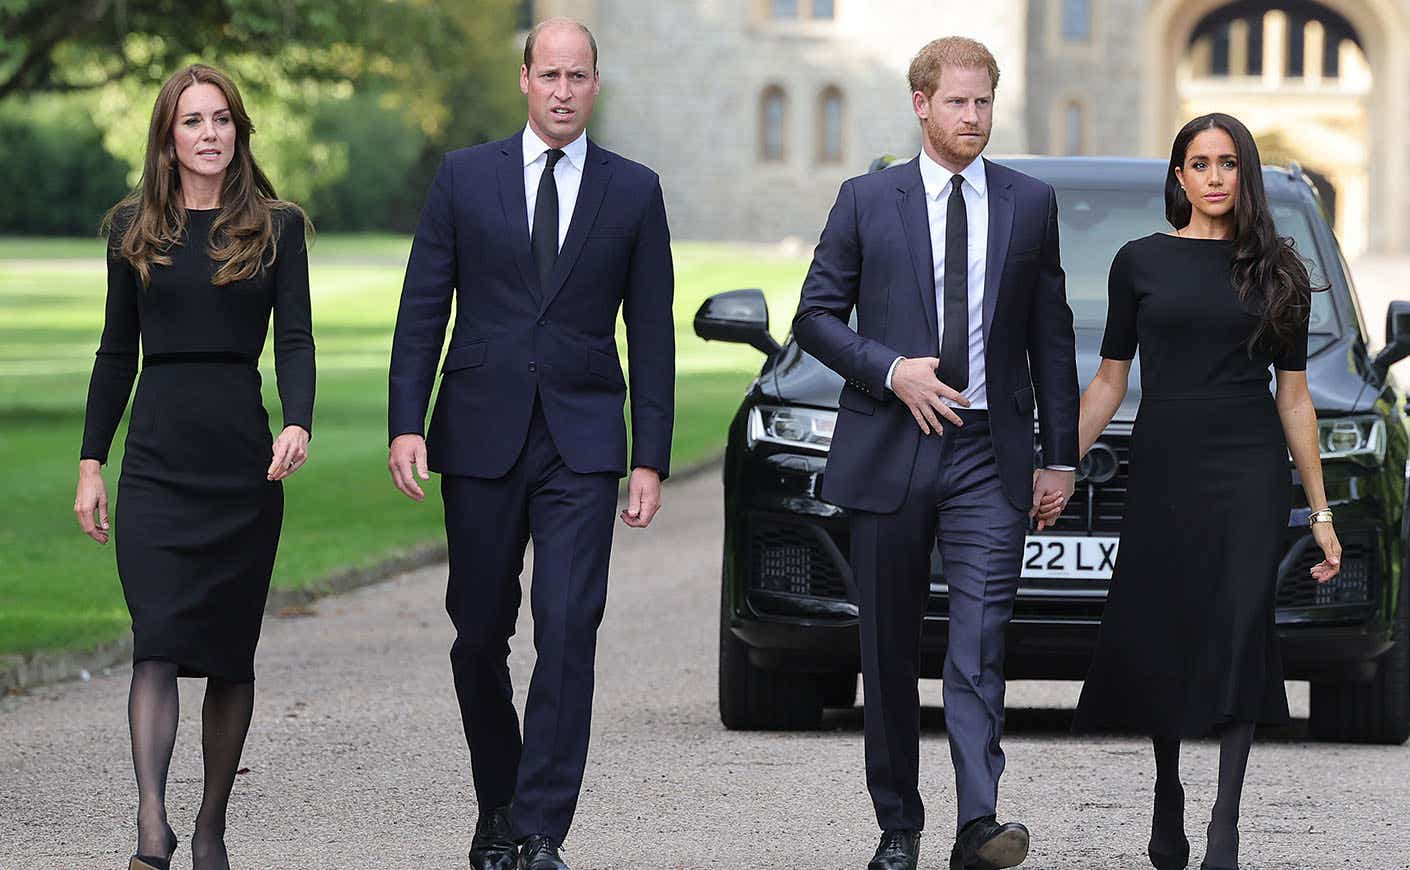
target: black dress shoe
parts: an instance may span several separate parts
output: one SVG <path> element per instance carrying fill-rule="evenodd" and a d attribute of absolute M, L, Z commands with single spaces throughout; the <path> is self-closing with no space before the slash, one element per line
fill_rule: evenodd
<path fill-rule="evenodd" d="M 518 870 L 570 870 L 559 854 L 559 847 L 553 839 L 546 836 L 536 835 L 528 838 L 523 844 L 519 857 Z"/>
<path fill-rule="evenodd" d="M 1023 825 L 1016 823 L 998 824 L 993 816 L 972 820 L 960 832 L 951 853 L 950 870 L 1002 870 L 1018 866 L 1027 858 L 1030 842 L 1029 832 Z"/>
<path fill-rule="evenodd" d="M 919 845 L 921 833 L 915 830 L 884 830 L 879 845 L 873 858 L 868 865 L 868 870 L 916 870 L 918 861 Z"/>
<path fill-rule="evenodd" d="M 1240 870 L 1237 866 L 1233 868 L 1224 868 L 1202 862 L 1201 866 L 1201 870 Z"/>
<path fill-rule="evenodd" d="M 518 848 L 511 833 L 507 807 L 502 807 L 480 814 L 468 857 L 471 870 L 514 870 L 518 860 Z"/>

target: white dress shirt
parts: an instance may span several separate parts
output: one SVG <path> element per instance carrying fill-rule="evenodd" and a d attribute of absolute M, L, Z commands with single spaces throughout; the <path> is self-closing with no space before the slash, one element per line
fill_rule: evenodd
<path fill-rule="evenodd" d="M 969 380 L 963 394 L 970 402 L 970 409 L 987 410 L 984 354 L 983 313 L 987 251 L 988 208 L 986 171 L 982 157 L 978 157 L 959 173 L 963 180 L 960 190 L 965 202 L 968 234 L 967 243 Z M 922 150 L 919 156 L 919 165 L 925 192 L 932 256 L 938 330 L 937 337 L 945 334 L 944 301 L 945 245 L 948 207 L 954 174 L 937 163 Z M 887 373 L 886 386 L 889 390 L 898 358 Z M 956 406 L 955 402 L 944 400 L 947 405 Z"/>
<path fill-rule="evenodd" d="M 987 194 L 987 174 L 981 155 L 958 173 L 963 179 L 960 189 L 966 206 L 968 270 L 969 382 L 963 394 L 970 402 L 969 409 L 987 411 L 983 324 L 983 312 L 987 258 L 988 201 Z M 944 334 L 944 299 L 945 243 L 949 196 L 953 195 L 952 180 L 954 174 L 937 163 L 922 150 L 918 159 L 926 198 L 933 265 L 938 330 L 937 337 Z M 894 372 L 901 359 L 897 358 L 888 372 L 885 383 L 889 390 Z M 1050 470 L 1073 471 L 1071 466 L 1047 465 Z M 945 404 L 955 408 L 959 403 L 944 399 Z"/>
<path fill-rule="evenodd" d="M 560 252 L 568 231 L 581 183 L 587 150 L 587 136 L 585 131 L 563 149 L 564 157 L 560 158 L 555 166 L 554 178 L 557 186 L 559 215 L 558 228 L 558 247 Z M 532 235 L 538 189 L 542 174 L 547 162 L 546 152 L 552 148 L 546 144 L 526 125 L 523 137 L 524 180 L 529 231 Z"/>

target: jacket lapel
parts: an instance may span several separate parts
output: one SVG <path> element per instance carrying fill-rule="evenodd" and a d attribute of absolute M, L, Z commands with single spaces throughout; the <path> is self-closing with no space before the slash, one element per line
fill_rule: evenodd
<path fill-rule="evenodd" d="M 933 258 L 926 198 L 918 157 L 906 165 L 902 181 L 898 186 L 898 207 L 917 284 L 922 311 L 930 335 L 934 340 L 934 352 L 938 355 L 939 343 Z"/>
<path fill-rule="evenodd" d="M 530 289 L 536 299 L 542 299 L 543 295 L 536 268 L 531 255 L 524 177 L 522 132 L 504 142 L 501 147 L 502 156 L 498 168 L 498 183 L 500 199 L 506 223 L 506 235 L 524 285 Z"/>
<path fill-rule="evenodd" d="M 989 338 L 992 321 L 1003 285 L 1003 273 L 1010 241 L 1014 210 L 1013 195 L 1010 183 L 994 170 L 993 164 L 984 159 L 989 191 L 989 212 L 985 285 L 983 305 L 983 331 L 985 347 L 989 347 Z"/>
<path fill-rule="evenodd" d="M 593 225 L 606 191 L 611 176 L 611 172 L 606 155 L 589 139 L 581 183 L 567 233 L 555 264 L 554 270 L 542 297 L 541 312 L 546 311 L 561 290 L 581 252 L 589 231 Z"/>

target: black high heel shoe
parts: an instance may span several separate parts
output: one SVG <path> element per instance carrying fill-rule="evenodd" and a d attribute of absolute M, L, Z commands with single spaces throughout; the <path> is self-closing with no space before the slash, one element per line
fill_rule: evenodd
<path fill-rule="evenodd" d="M 1219 867 L 1202 862 L 1200 866 L 1200 870 L 1240 870 L 1237 866 L 1230 868 Z"/>
<path fill-rule="evenodd" d="M 1190 851 L 1189 843 L 1187 839 L 1183 843 L 1183 847 L 1180 851 L 1172 852 L 1163 852 L 1155 849 L 1153 845 L 1148 846 L 1148 856 L 1151 863 L 1156 870 L 1184 870 L 1188 866 Z M 1207 870 L 1218 870 L 1218 868 L 1207 868 Z"/>
<path fill-rule="evenodd" d="M 167 856 L 163 857 L 135 854 L 130 858 L 128 870 L 170 870 L 171 858 L 178 845 L 178 838 L 168 825 L 167 832 Z"/>

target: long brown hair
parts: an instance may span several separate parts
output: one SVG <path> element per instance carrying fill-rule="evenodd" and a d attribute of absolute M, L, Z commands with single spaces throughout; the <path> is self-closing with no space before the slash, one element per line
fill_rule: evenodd
<path fill-rule="evenodd" d="M 226 171 L 221 193 L 221 212 L 213 223 L 208 254 L 218 265 L 212 283 L 222 285 L 251 278 L 274 262 L 279 226 L 273 212 L 292 210 L 305 220 L 291 224 L 298 227 L 309 227 L 306 216 L 296 204 L 278 199 L 272 184 L 259 167 L 249 146 L 253 127 L 236 85 L 227 75 L 205 64 L 193 64 L 171 76 L 162 86 L 152 111 L 142 178 L 139 186 L 113 207 L 104 218 L 103 228 L 115 227 L 114 252 L 132 265 L 145 285 L 149 283 L 152 265 L 171 265 L 170 249 L 182 242 L 187 222 L 172 134 L 179 99 L 186 89 L 202 82 L 219 88 L 225 97 L 236 132 L 235 152 Z"/>
<path fill-rule="evenodd" d="M 1232 272 L 1234 287 L 1241 302 L 1260 317 L 1260 323 L 1247 344 L 1251 353 L 1256 347 L 1276 353 L 1286 349 L 1301 338 L 1301 326 L 1310 309 L 1311 292 L 1328 287 L 1312 287 L 1307 264 L 1295 249 L 1293 238 L 1277 235 L 1266 195 L 1258 149 L 1252 134 L 1238 119 L 1223 113 L 1210 113 L 1191 120 L 1178 133 L 1173 143 L 1165 187 L 1166 219 L 1177 231 L 1190 223 L 1193 207 L 1176 177 L 1176 168 L 1183 166 L 1190 143 L 1200 132 L 1217 128 L 1227 133 L 1235 143 L 1239 185 L 1234 207 L 1235 237 Z"/>

